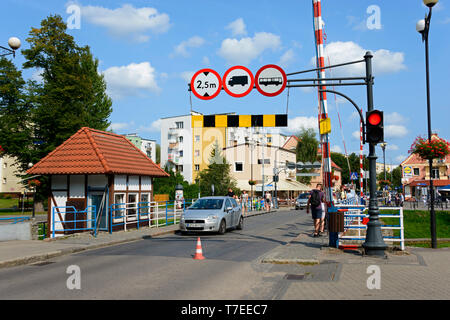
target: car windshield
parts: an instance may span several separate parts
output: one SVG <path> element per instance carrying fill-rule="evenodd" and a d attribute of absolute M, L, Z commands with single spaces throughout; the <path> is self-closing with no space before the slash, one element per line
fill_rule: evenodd
<path fill-rule="evenodd" d="M 300 194 L 298 197 L 298 199 L 306 199 L 310 196 L 309 195 L 308 193 L 303 193 L 305 194 Z"/>
<path fill-rule="evenodd" d="M 222 208 L 223 202 L 225 200 L 221 199 L 198 199 L 193 205 L 188 208 L 191 209 L 201 210 L 206 209 L 215 209 L 217 210 Z"/>

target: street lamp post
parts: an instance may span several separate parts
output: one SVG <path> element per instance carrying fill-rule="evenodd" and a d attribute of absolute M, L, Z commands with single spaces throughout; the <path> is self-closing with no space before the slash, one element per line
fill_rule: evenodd
<path fill-rule="evenodd" d="M 376 169 L 376 159 L 375 144 L 371 143 L 369 145 L 369 174 L 370 182 L 369 189 L 370 193 L 369 208 L 368 212 L 369 216 L 369 222 L 367 223 L 366 240 L 363 244 L 366 255 L 373 256 L 385 256 L 385 251 L 387 247 L 382 237 L 381 224 L 379 217 L 379 211 L 376 190 L 377 186 Z M 372 63 L 373 55 L 368 51 L 364 57 L 366 66 L 367 97 L 368 112 L 374 110 L 373 99 L 373 86 Z"/>
<path fill-rule="evenodd" d="M 21 40 L 15 37 L 11 37 L 8 41 L 8 44 L 10 48 L 5 48 L 7 47 L 0 46 L 0 57 L 3 57 L 12 54 L 14 58 L 15 56 L 15 50 L 19 49 L 21 45 Z"/>
<path fill-rule="evenodd" d="M 426 16 L 424 20 L 420 20 L 416 25 L 416 30 L 421 33 L 423 42 L 425 42 L 426 77 L 427 105 L 428 138 L 429 142 L 431 142 L 432 133 L 431 126 L 430 92 L 429 67 L 429 56 L 428 37 L 429 31 L 432 12 L 432 8 L 439 0 L 423 0 L 424 4 L 429 7 L 429 12 Z M 434 207 L 434 192 L 432 176 L 433 170 L 433 159 L 429 158 L 430 190 L 430 218 L 431 240 L 431 244 L 432 248 L 437 248 L 436 227 L 436 219 Z"/>
<path fill-rule="evenodd" d="M 387 178 L 386 173 L 386 166 L 385 155 L 385 151 L 387 143 L 385 142 L 381 143 L 380 145 L 383 151 L 383 163 L 384 177 L 385 182 Z"/>

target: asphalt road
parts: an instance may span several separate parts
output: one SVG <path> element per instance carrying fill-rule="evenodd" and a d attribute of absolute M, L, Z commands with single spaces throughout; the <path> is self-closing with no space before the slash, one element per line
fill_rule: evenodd
<path fill-rule="evenodd" d="M 245 219 L 244 229 L 230 231 L 223 235 L 214 234 L 210 235 L 198 234 L 185 235 L 177 234 L 145 239 L 125 244 L 87 251 L 82 253 L 56 258 L 47 263 L 10 268 L 0 270 L 0 299 L 232 299 L 270 299 L 277 294 L 276 285 L 268 277 L 269 266 L 265 266 L 259 262 L 261 256 L 293 239 L 302 231 L 312 230 L 312 219 L 303 211 L 290 210 L 256 216 Z M 80 271 L 80 289 L 68 290 L 67 281 L 73 284 L 73 273 L 67 274 L 67 268 L 73 265 L 78 266 Z M 198 236 L 200 236 L 205 260 L 193 260 Z"/>

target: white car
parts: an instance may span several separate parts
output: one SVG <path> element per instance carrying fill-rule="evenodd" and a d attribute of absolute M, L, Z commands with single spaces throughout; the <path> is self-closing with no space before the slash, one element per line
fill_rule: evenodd
<path fill-rule="evenodd" d="M 199 199 L 189 207 L 186 210 L 180 217 L 180 231 L 183 233 L 190 231 L 199 232 L 217 232 L 220 234 L 224 234 L 227 229 L 234 228 L 241 230 L 243 227 L 243 219 L 240 206 L 239 206 L 234 198 L 224 196 L 216 197 L 204 197 Z"/>

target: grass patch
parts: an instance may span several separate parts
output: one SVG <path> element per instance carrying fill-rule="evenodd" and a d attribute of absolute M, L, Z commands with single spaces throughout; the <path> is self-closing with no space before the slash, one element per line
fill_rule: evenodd
<path fill-rule="evenodd" d="M 427 241 L 429 242 L 405 242 L 406 247 L 407 246 L 418 247 L 427 248 L 431 248 L 431 241 Z M 446 241 L 442 241 L 444 242 L 438 242 L 437 245 L 438 248 L 445 248 L 450 247 L 450 242 Z"/>
<path fill-rule="evenodd" d="M 9 199 L 0 199 L 0 209 L 7 208 L 19 207 L 19 204 L 18 199 L 14 199 L 13 198 Z"/>
<path fill-rule="evenodd" d="M 404 224 L 405 238 L 408 239 L 427 238 L 431 238 L 430 223 L 430 215 L 429 211 L 417 210 L 404 210 Z M 450 238 L 450 211 L 436 211 L 436 230 L 437 238 Z M 391 225 L 399 225 L 399 219 L 395 218 L 381 218 L 381 220 L 384 224 Z M 383 210 L 382 214 L 395 214 L 399 211 L 391 210 Z M 399 231 L 394 229 L 394 235 L 399 237 Z"/>

